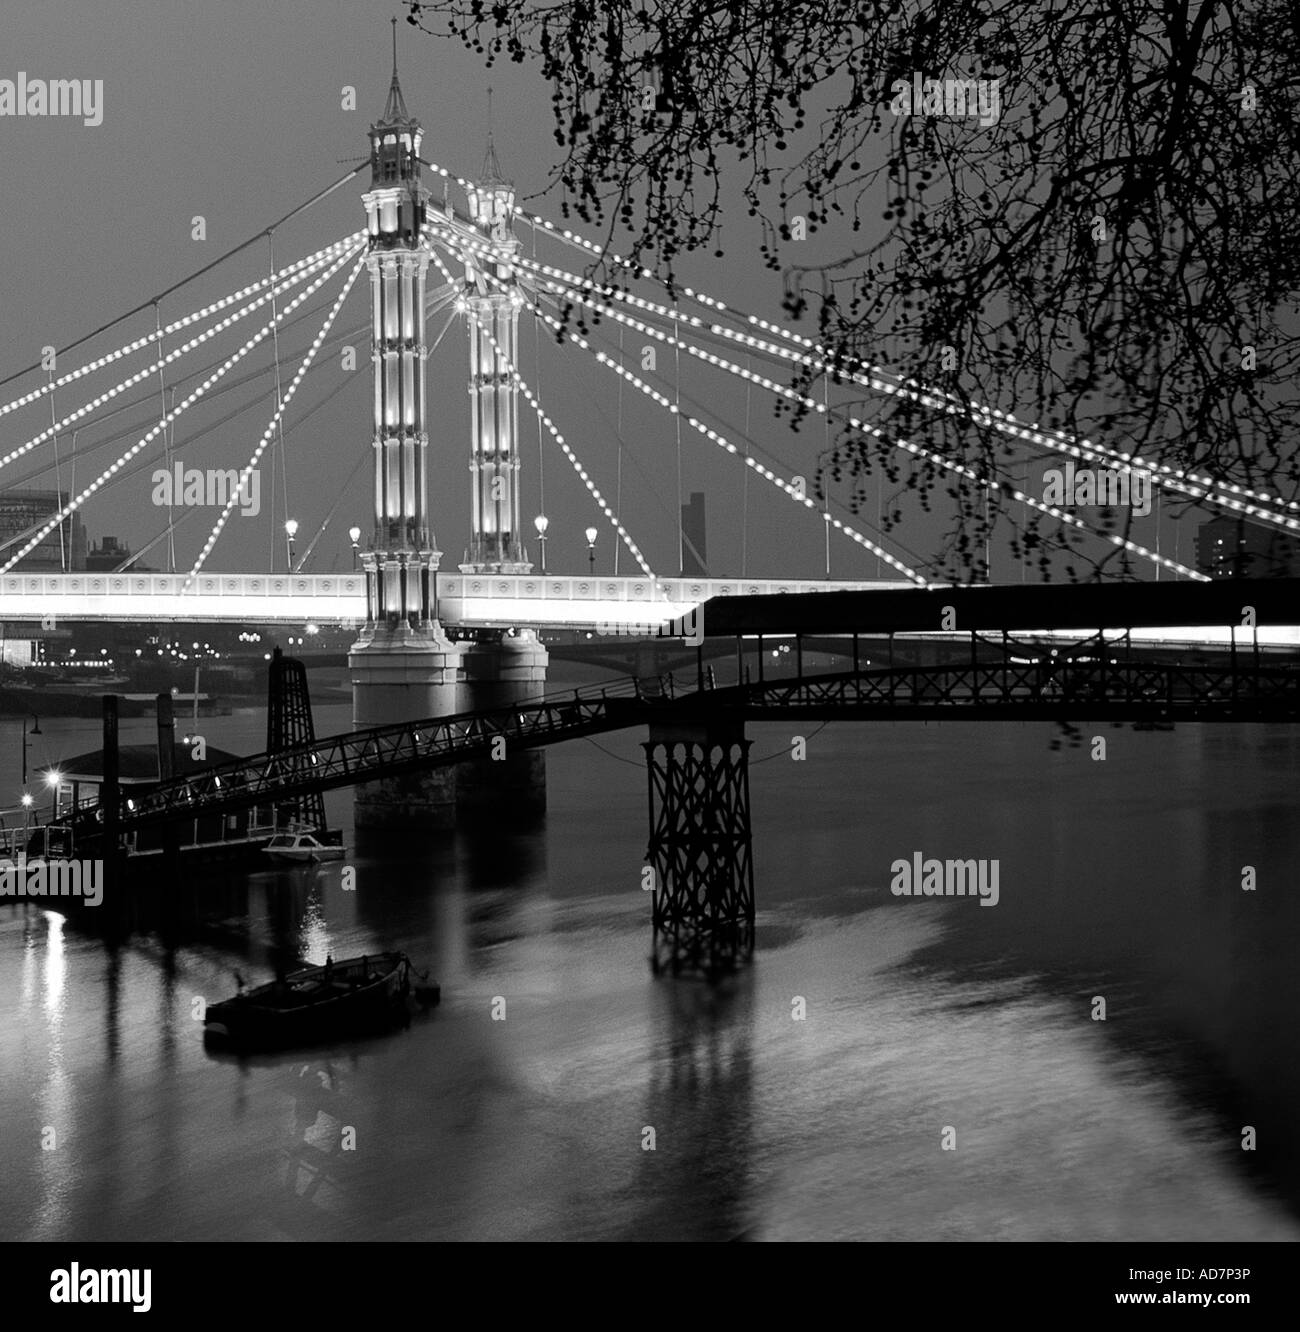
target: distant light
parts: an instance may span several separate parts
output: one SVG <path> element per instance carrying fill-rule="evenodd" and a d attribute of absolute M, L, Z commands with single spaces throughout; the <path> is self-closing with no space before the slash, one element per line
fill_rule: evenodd
<path fill-rule="evenodd" d="M 21 802 L 24 808 L 30 808 L 34 802 L 33 796 L 29 792 L 24 792 L 21 798 Z"/>
<path fill-rule="evenodd" d="M 358 544 L 361 536 L 361 528 L 357 526 L 353 526 L 348 531 L 349 538 L 354 546 Z"/>
<path fill-rule="evenodd" d="M 284 525 L 284 529 L 289 538 L 293 539 L 298 531 L 299 525 L 296 519 L 287 519 Z"/>
<path fill-rule="evenodd" d="M 594 544 L 598 534 L 598 529 L 593 526 L 585 529 L 585 536 L 589 545 Z"/>
<path fill-rule="evenodd" d="M 539 536 L 545 534 L 549 525 L 549 519 L 543 514 L 539 514 L 534 519 L 534 525 Z"/>
<path fill-rule="evenodd" d="M 61 773 L 56 769 L 48 772 L 45 779 L 47 786 L 53 789 L 57 787 L 61 779 Z"/>

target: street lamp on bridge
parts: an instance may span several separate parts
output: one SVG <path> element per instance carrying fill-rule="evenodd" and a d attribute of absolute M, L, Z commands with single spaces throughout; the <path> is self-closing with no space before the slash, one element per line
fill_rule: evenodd
<path fill-rule="evenodd" d="M 351 543 L 353 558 L 353 570 L 356 571 L 358 563 L 358 548 L 361 535 L 361 528 L 358 526 L 352 526 L 348 532 Z"/>
<path fill-rule="evenodd" d="M 546 558 L 545 545 L 547 538 L 546 534 L 549 524 L 548 518 L 543 514 L 539 514 L 534 519 L 534 524 L 538 537 L 540 549 L 540 560 L 541 572 L 544 576 L 546 572 Z"/>
<path fill-rule="evenodd" d="M 39 726 L 39 718 L 34 714 L 30 714 L 34 723 L 33 727 L 29 734 L 27 727 L 27 716 L 23 717 L 22 732 L 22 784 L 26 786 L 28 775 L 28 735 L 34 736 L 43 734 Z"/>
<path fill-rule="evenodd" d="M 585 535 L 588 543 L 589 553 L 589 564 L 590 574 L 594 579 L 595 553 L 595 543 L 598 533 L 598 529 L 592 525 L 585 530 Z"/>
<path fill-rule="evenodd" d="M 292 574 L 293 568 L 294 540 L 299 526 L 297 520 L 290 518 L 285 522 L 284 527 L 287 539 L 287 549 L 288 571 Z"/>

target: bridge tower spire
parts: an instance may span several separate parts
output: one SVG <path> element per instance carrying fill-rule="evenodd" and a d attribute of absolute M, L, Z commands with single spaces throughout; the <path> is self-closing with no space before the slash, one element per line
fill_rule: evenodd
<path fill-rule="evenodd" d="M 506 364 L 518 367 L 518 324 L 522 297 L 513 260 L 521 245 L 514 232 L 515 190 L 502 174 L 492 133 L 489 89 L 489 121 L 486 151 L 479 179 L 468 188 L 469 215 L 494 254 L 490 262 L 468 255 L 465 270 L 470 357 L 471 461 L 472 488 L 470 542 L 462 573 L 528 574 L 532 568 L 522 541 L 520 519 L 518 391 Z M 491 283 L 481 267 L 490 269 Z"/>
<path fill-rule="evenodd" d="M 383 115 L 369 130 L 371 180 L 363 199 L 367 223 L 372 322 L 373 397 L 371 446 L 373 451 L 373 538 L 360 558 L 366 577 L 368 618 L 349 656 L 353 687 L 355 725 L 362 727 L 453 712 L 463 676 L 460 649 L 448 639 L 437 619 L 436 578 L 441 556 L 435 545 L 428 507 L 429 446 L 426 377 L 426 278 L 431 249 L 423 232 L 429 196 L 421 178 L 421 124 L 408 113 L 397 70 L 396 22 L 393 18 L 393 73 Z M 439 805 L 449 814 L 455 794 L 450 774 L 427 773 L 412 783 L 379 781 L 357 788 L 357 825 L 388 826 L 427 821 Z"/>

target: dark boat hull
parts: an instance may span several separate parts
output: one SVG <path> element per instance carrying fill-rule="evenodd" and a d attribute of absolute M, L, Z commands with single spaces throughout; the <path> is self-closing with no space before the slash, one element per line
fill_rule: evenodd
<path fill-rule="evenodd" d="M 250 1049 L 274 1049 L 311 1044 L 383 1029 L 406 1017 L 410 985 L 408 961 L 403 954 L 385 953 L 303 970 L 210 1007 L 205 1016 L 204 1038 L 207 1043 Z"/>

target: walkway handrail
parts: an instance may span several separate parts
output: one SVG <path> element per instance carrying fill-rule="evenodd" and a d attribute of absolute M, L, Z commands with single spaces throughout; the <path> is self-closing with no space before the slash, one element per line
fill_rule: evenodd
<path fill-rule="evenodd" d="M 488 752 L 499 737 L 515 748 L 530 748 L 677 715 L 692 716 L 705 707 L 758 720 L 784 708 L 853 716 L 945 716 L 970 708 L 995 710 L 991 715 L 1047 720 L 1059 716 L 1113 716 L 1118 708 L 1133 717 L 1300 720 L 1300 669 L 1293 667 L 1223 667 L 1093 659 L 1028 663 L 1006 661 L 878 668 L 814 676 L 797 676 L 679 693 L 672 674 L 650 681 L 632 677 L 482 710 L 370 728 L 235 760 L 160 784 L 141 796 L 123 797 L 117 825 L 124 834 L 148 823 L 289 799 L 298 794 L 360 783 L 402 772 L 464 761 Z M 103 824 L 103 807 L 49 826 L 74 829 L 79 836 L 95 835 Z"/>

